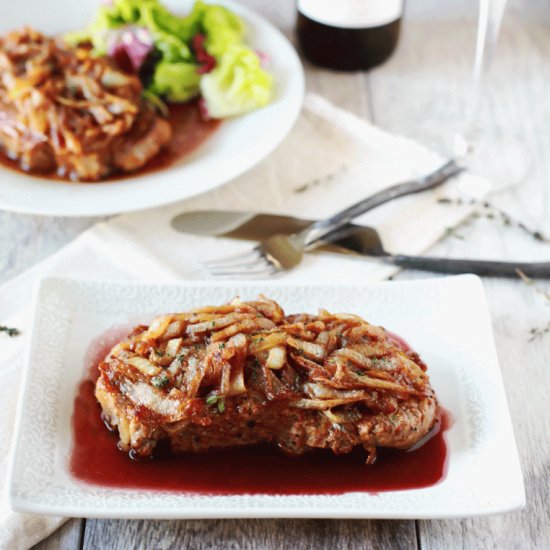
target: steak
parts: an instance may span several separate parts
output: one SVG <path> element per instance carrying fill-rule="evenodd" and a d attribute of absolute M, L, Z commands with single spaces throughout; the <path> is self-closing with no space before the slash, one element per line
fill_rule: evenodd
<path fill-rule="evenodd" d="M 142 84 L 137 76 L 124 73 L 114 67 L 108 59 L 93 57 L 87 48 L 70 48 L 29 28 L 0 37 L 0 149 L 27 171 L 57 174 L 71 180 L 95 181 L 117 172 L 137 170 L 149 161 L 170 141 L 172 132 L 170 123 L 158 116 L 153 108 L 142 99 Z"/>
<path fill-rule="evenodd" d="M 367 450 L 367 462 L 374 462 L 378 446 L 407 449 L 415 445 L 430 432 L 437 419 L 437 401 L 420 357 L 390 333 L 352 314 L 333 314 L 321 309 L 318 315 L 303 314 L 287 316 L 277 303 L 263 296 L 258 301 L 244 302 L 237 299 L 228 304 L 157 317 L 149 326 L 140 325 L 113 349 L 99 366 L 96 394 L 106 424 L 119 433 L 119 448 L 134 458 L 151 457 L 159 440 L 167 440 L 174 453 L 198 452 L 216 448 L 263 443 L 272 444 L 291 454 L 300 454 L 315 448 L 327 448 L 338 454 L 349 452 L 358 445 Z"/>

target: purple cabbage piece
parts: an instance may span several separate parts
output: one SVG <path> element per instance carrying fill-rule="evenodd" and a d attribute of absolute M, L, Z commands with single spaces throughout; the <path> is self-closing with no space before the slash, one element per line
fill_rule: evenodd
<path fill-rule="evenodd" d="M 108 40 L 108 55 L 116 60 L 126 57 L 129 61 L 134 72 L 138 72 L 149 54 L 153 50 L 154 42 L 151 33 L 147 28 L 128 25 L 111 31 Z"/>

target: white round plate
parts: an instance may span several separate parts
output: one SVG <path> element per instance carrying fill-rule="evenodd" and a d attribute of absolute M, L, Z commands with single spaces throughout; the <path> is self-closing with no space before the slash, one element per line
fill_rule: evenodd
<path fill-rule="evenodd" d="M 230 0 L 214 0 L 213 3 L 225 5 L 243 18 L 247 27 L 247 41 L 254 48 L 270 56 L 270 71 L 273 75 L 276 88 L 274 101 L 266 107 L 240 117 L 224 121 L 219 129 L 196 151 L 172 167 L 135 177 L 93 184 L 55 181 L 27 175 L 0 166 L 0 209 L 53 216 L 84 216 L 105 215 L 154 207 L 195 196 L 225 183 L 246 171 L 269 154 L 286 136 L 299 114 L 304 94 L 304 78 L 302 65 L 294 49 L 283 35 L 263 18 L 241 5 Z M 92 18 L 99 3 L 92 0 L 1 0 L 0 33 L 29 25 L 46 34 L 54 34 L 84 27 Z M 186 13 L 193 4 L 193 0 L 162 0 L 174 12 Z"/>

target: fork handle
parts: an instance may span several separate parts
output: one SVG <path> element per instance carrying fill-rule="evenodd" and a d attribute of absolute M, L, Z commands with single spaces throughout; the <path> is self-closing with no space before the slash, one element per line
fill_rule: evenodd
<path fill-rule="evenodd" d="M 454 274 L 473 273 L 482 276 L 509 277 L 518 277 L 518 270 L 520 270 L 529 277 L 533 278 L 550 279 L 550 262 L 506 262 L 500 261 L 460 259 L 399 255 L 383 257 L 385 261 L 401 267 L 416 269 L 441 273 Z"/>
<path fill-rule="evenodd" d="M 331 232 L 345 225 L 360 215 L 394 199 L 432 189 L 440 185 L 448 179 L 463 170 L 454 160 L 450 160 L 435 171 L 425 176 L 388 187 L 352 205 L 329 218 L 317 221 L 298 234 L 306 247 Z"/>

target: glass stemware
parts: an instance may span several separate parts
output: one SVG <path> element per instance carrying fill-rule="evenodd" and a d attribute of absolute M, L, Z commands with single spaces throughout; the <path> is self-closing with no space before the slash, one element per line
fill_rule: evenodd
<path fill-rule="evenodd" d="M 491 134 L 490 129 L 481 126 L 479 117 L 483 101 L 486 97 L 487 76 L 492 64 L 507 0 L 479 0 L 479 14 L 474 64 L 473 68 L 471 93 L 466 110 L 462 131 L 454 136 L 453 150 L 454 156 L 478 173 L 490 177 L 493 184 L 493 192 L 502 190 L 518 183 L 523 179 L 527 171 L 529 155 L 522 143 L 509 135 Z"/>

